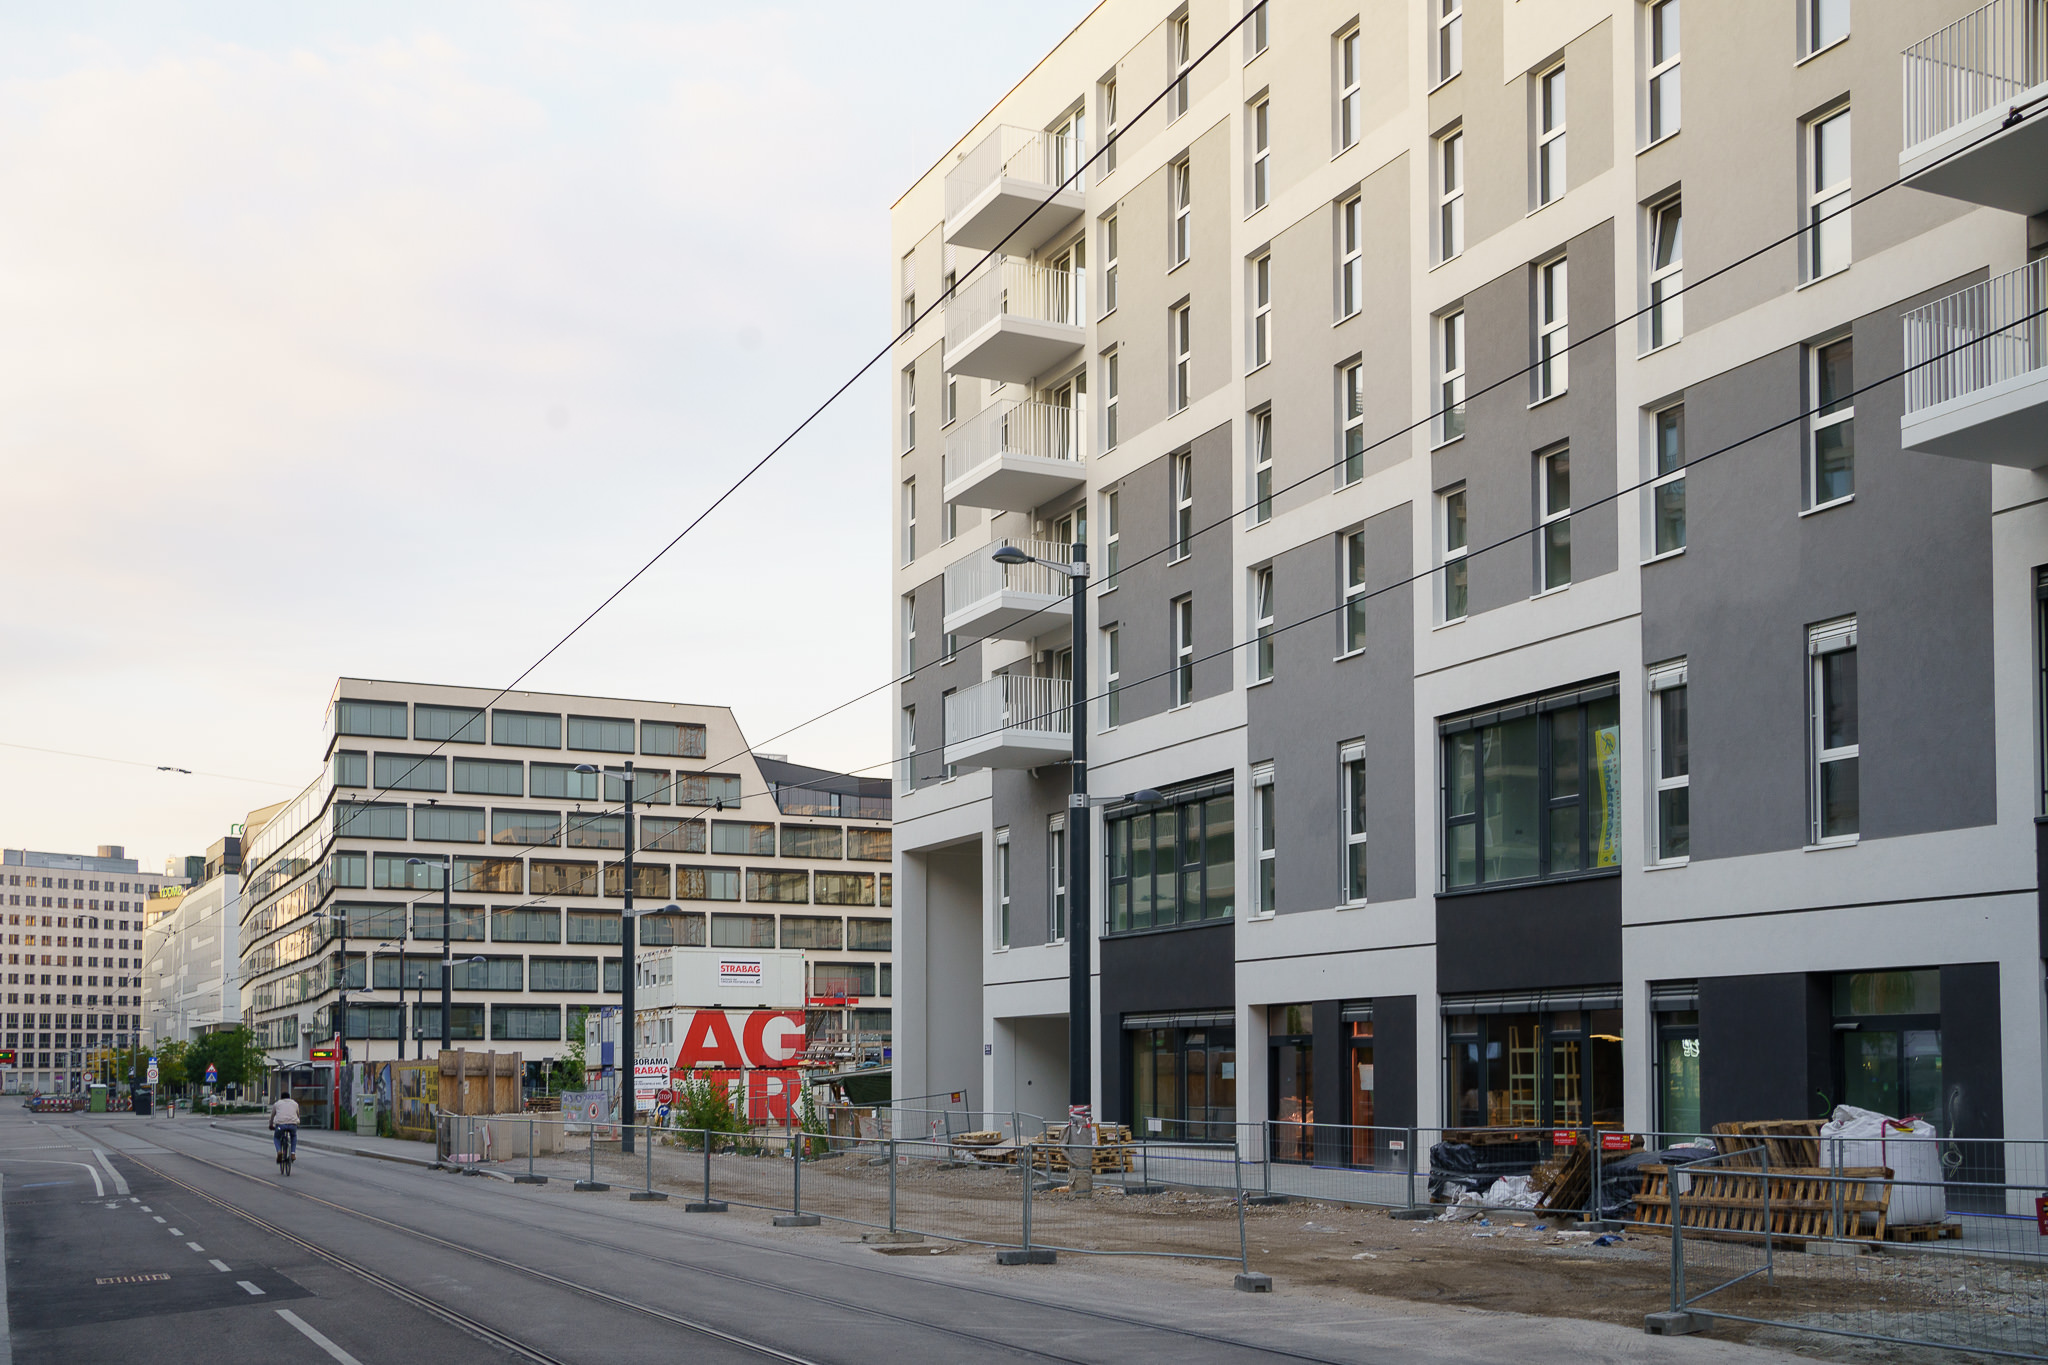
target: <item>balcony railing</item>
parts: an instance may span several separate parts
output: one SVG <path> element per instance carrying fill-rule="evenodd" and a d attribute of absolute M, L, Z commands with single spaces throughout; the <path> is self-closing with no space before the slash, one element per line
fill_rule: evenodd
<path fill-rule="evenodd" d="M 1087 158 L 1085 142 L 1070 135 L 1005 125 L 993 130 L 948 173 L 945 183 L 945 214 L 951 220 L 1000 178 L 1016 179 L 1047 187 L 1063 184 Z"/>
<path fill-rule="evenodd" d="M 1075 408 L 1034 401 L 1020 401 L 989 407 L 946 436 L 943 478 L 950 485 L 989 461 L 1008 455 L 1077 462 L 1081 461 L 1080 433 Z"/>
<path fill-rule="evenodd" d="M 967 340 L 993 320 L 1006 315 L 1079 328 L 1085 325 L 1072 271 L 1034 265 L 1012 258 L 1002 258 L 956 289 L 945 309 L 946 340 L 949 351 L 962 350 Z"/>
<path fill-rule="evenodd" d="M 2018 95 L 2048 80 L 2048 0 L 1994 0 L 1923 39 L 1904 51 L 1904 146 L 1910 149 L 1985 113 L 2013 103 Z"/>
<path fill-rule="evenodd" d="M 994 738 L 1007 732 L 1023 732 L 1035 736 L 1053 737 L 1071 735 L 1072 683 L 1066 679 L 1001 673 L 976 686 L 959 692 L 945 699 L 945 739 L 948 746 Z"/>
<path fill-rule="evenodd" d="M 1063 598 L 1070 591 L 1067 576 L 1044 564 L 1005 565 L 994 560 L 991 552 L 1000 546 L 1017 546 L 1037 558 L 1064 563 L 1071 562 L 1071 545 L 1025 538 L 1006 538 L 984 549 L 974 551 L 945 570 L 944 590 L 948 616 L 1005 592 Z"/>
<path fill-rule="evenodd" d="M 2048 303 L 2048 257 L 2013 272 L 1970 287 L 1907 313 L 1904 317 L 1904 349 L 1909 371 L 1906 378 L 1906 410 L 1909 415 L 2048 367 L 2048 324 L 2041 311 Z"/>

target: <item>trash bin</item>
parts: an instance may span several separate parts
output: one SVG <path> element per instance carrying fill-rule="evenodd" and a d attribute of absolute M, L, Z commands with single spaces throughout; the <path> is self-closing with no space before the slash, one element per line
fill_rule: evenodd
<path fill-rule="evenodd" d="M 108 1112 L 108 1087 L 104 1084 L 93 1084 L 89 1090 L 89 1112 L 100 1113 Z"/>
<path fill-rule="evenodd" d="M 135 1088 L 132 1093 L 132 1113 L 141 1116 L 151 1116 L 153 1107 L 153 1092 L 146 1088 Z"/>

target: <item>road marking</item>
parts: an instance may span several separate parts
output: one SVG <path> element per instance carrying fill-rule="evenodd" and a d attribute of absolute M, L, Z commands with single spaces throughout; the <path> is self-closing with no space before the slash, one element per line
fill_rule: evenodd
<path fill-rule="evenodd" d="M 264 1295 L 266 1291 L 246 1280 L 237 1281 L 238 1286 L 246 1290 L 250 1295 L 259 1296 Z"/>
<path fill-rule="evenodd" d="M 64 1179 L 59 1181 L 39 1182 L 24 1184 L 19 1188 L 28 1189 L 43 1188 L 66 1185 L 73 1182 Z"/>
<path fill-rule="evenodd" d="M 139 1206 L 139 1211 L 146 1213 L 152 1213 L 153 1209 L 149 1206 Z"/>
<path fill-rule="evenodd" d="M 205 1249 L 199 1244 L 188 1240 L 187 1246 L 194 1251 L 203 1254 Z"/>
<path fill-rule="evenodd" d="M 224 1263 L 218 1259 L 211 1259 L 210 1263 L 217 1271 L 224 1272 L 229 1272 L 230 1268 Z"/>
<path fill-rule="evenodd" d="M 119 1174 L 112 1165 L 105 1150 L 94 1146 L 93 1154 L 108 1176 L 114 1183 L 117 1194 L 126 1196 L 129 1192 L 129 1187 L 124 1177 Z"/>
<path fill-rule="evenodd" d="M 165 1218 L 162 1216 L 154 1216 L 153 1221 L 162 1224 L 166 1222 Z"/>
<path fill-rule="evenodd" d="M 139 1204 L 139 1197 L 130 1196 L 130 1202 L 133 1204 Z M 146 1208 L 142 1211 L 148 1211 Z"/>
<path fill-rule="evenodd" d="M 276 1310 L 281 1317 L 319 1346 L 341 1365 L 360 1365 L 362 1364 L 324 1335 L 289 1310 Z"/>
<path fill-rule="evenodd" d="M 172 1227 L 167 1229 L 172 1236 L 177 1237 L 182 1237 L 183 1235 L 182 1230 Z"/>
<path fill-rule="evenodd" d="M 98 1278 L 95 1281 L 96 1286 L 168 1281 L 171 1277 L 168 1273 L 146 1273 L 133 1275 Z"/>

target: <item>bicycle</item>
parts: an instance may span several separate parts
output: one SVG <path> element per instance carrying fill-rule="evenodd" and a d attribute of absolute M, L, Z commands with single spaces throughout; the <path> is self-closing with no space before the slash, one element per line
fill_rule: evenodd
<path fill-rule="evenodd" d="M 282 1126 L 273 1128 L 277 1165 L 282 1176 L 289 1177 L 295 1156 L 296 1140 L 296 1128 L 291 1126 Z"/>

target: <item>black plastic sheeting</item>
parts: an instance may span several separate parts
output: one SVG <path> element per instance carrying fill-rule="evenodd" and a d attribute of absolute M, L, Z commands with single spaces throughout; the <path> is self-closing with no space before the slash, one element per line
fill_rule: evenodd
<path fill-rule="evenodd" d="M 1485 1193 L 1497 1179 L 1507 1176 L 1525 1176 L 1554 1153 L 1544 1144 L 1535 1141 L 1478 1146 L 1459 1143 L 1436 1143 L 1430 1149 L 1429 1191 L 1433 1202 L 1454 1203 L 1462 1192 Z M 1598 1218 L 1625 1220 L 1632 1219 L 1635 1199 L 1643 1184 L 1642 1167 L 1649 1165 L 1682 1165 L 1716 1155 L 1712 1148 L 1682 1146 L 1655 1151 L 1637 1151 L 1602 1161 Z"/>

